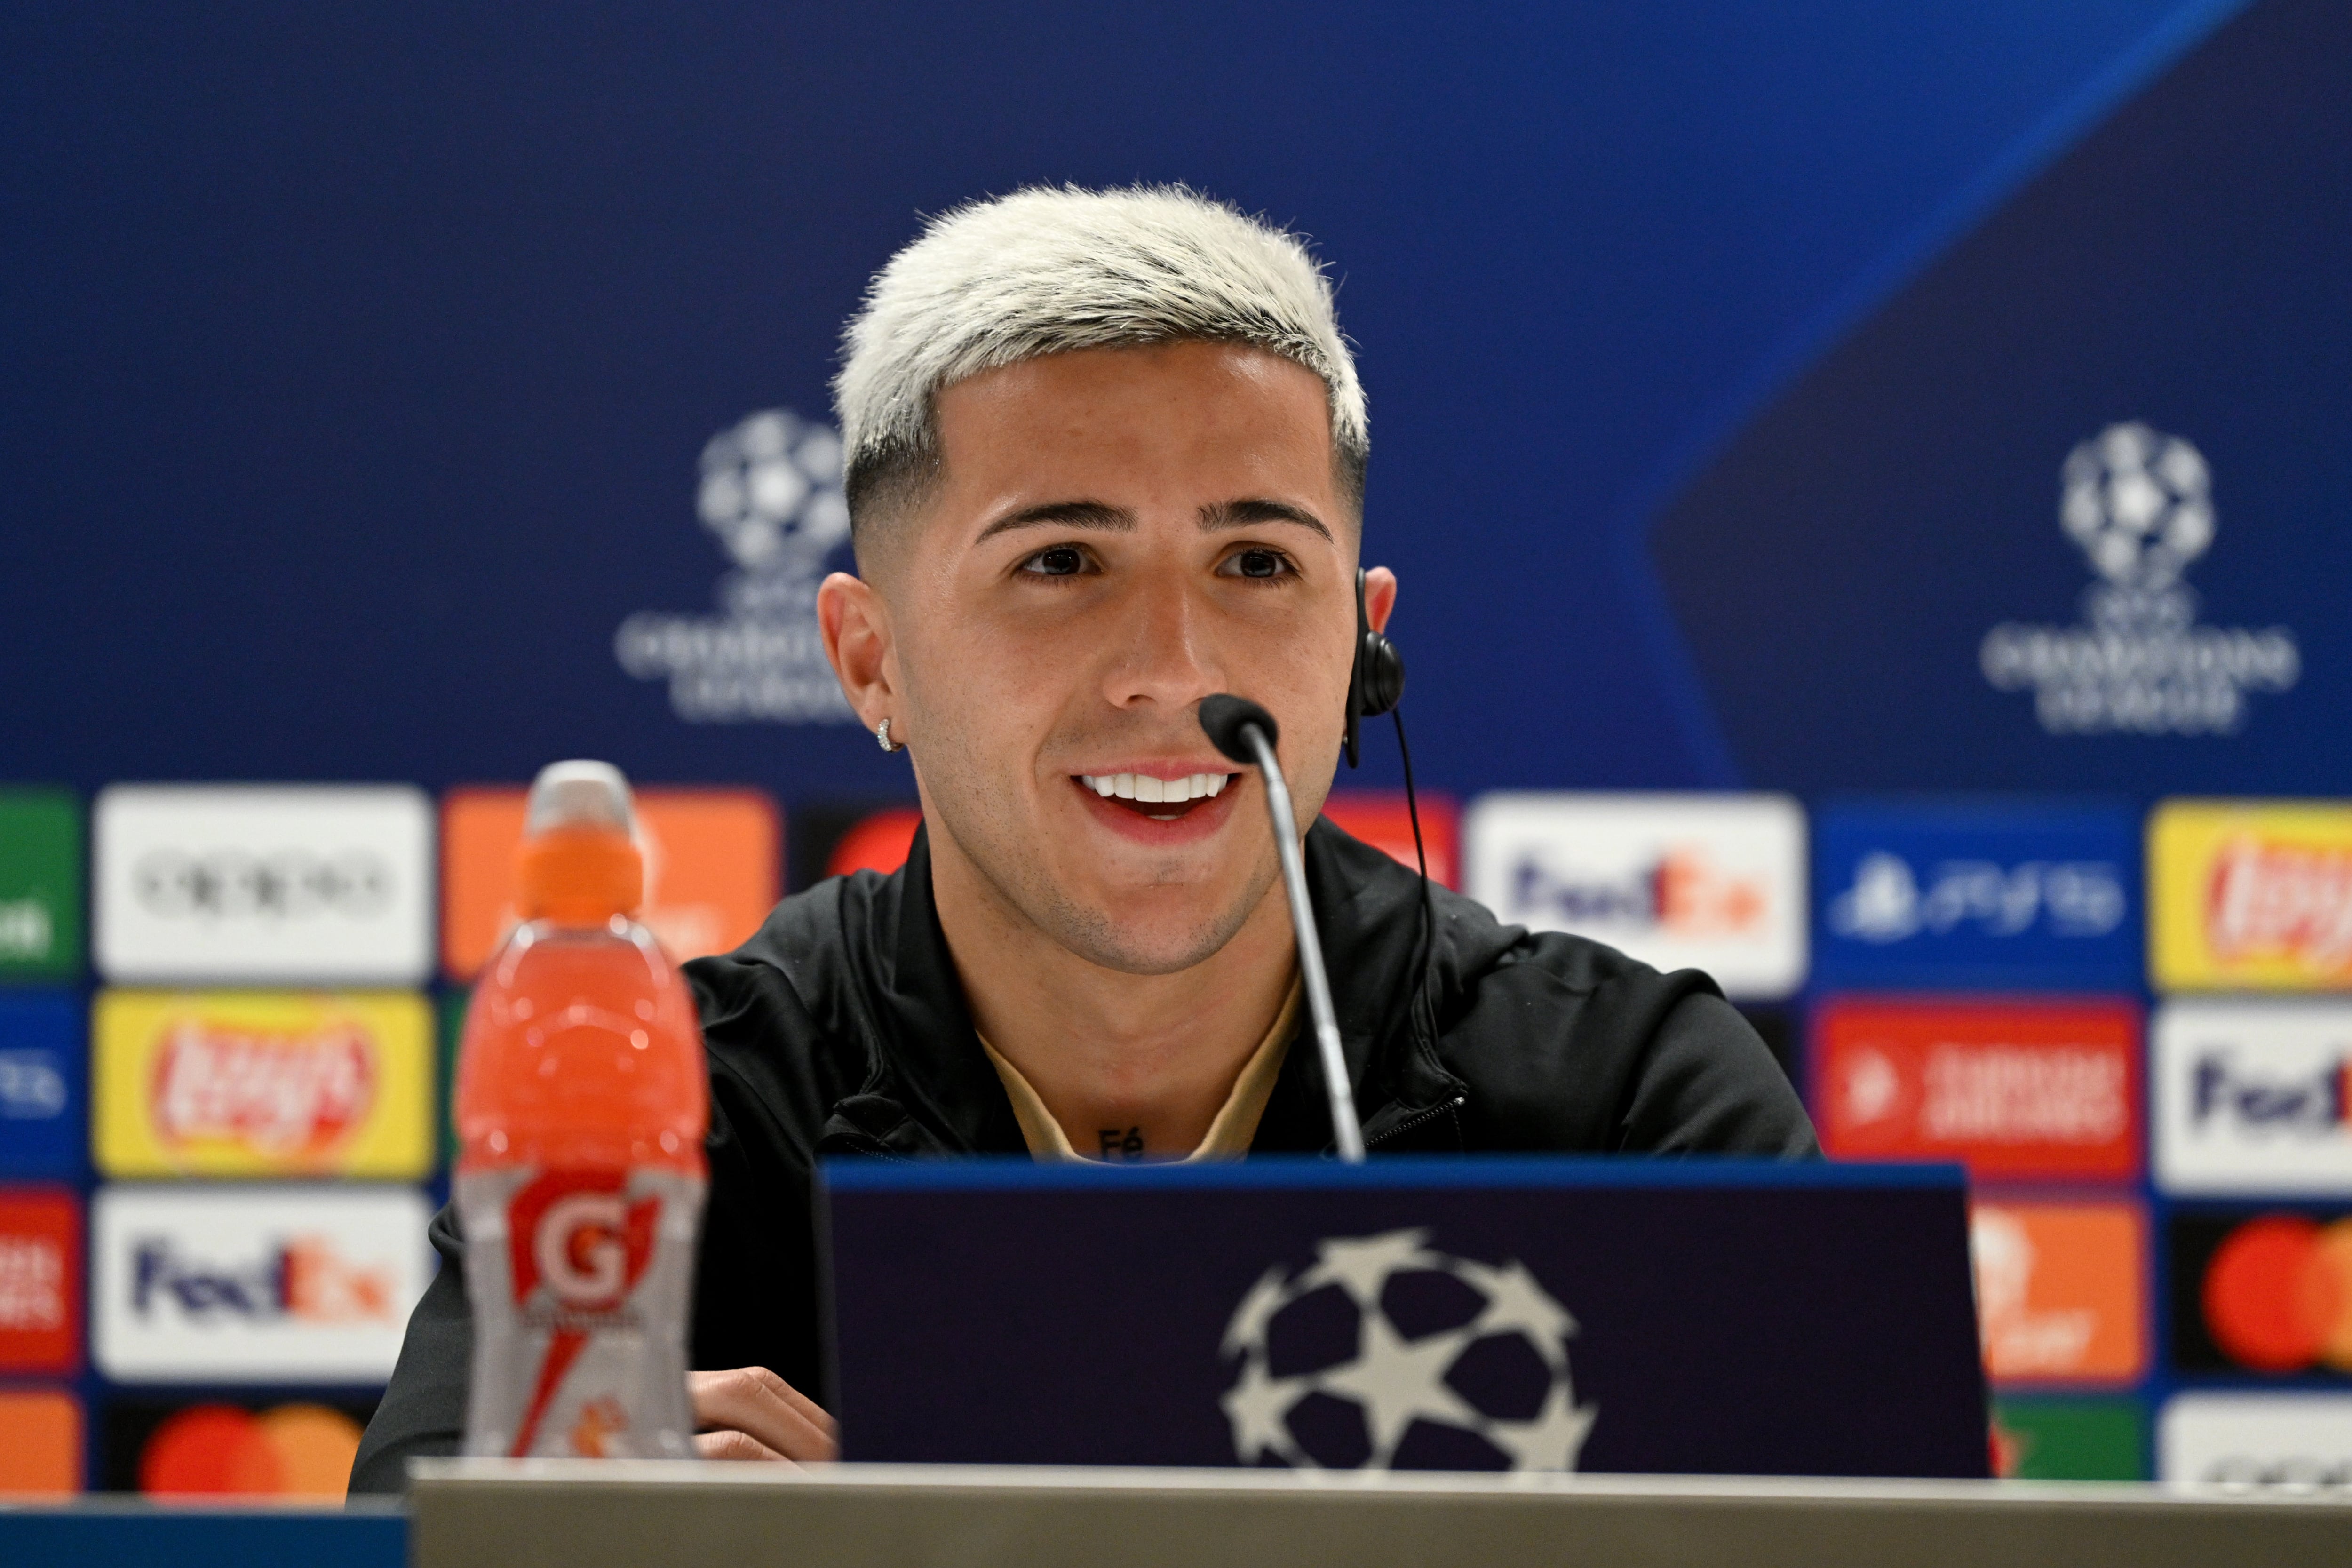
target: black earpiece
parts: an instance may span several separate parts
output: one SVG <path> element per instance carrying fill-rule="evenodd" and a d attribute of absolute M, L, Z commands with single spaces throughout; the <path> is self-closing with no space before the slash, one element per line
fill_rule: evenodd
<path fill-rule="evenodd" d="M 1349 767 L 1358 766 L 1360 719 L 1391 711 L 1400 700 L 1404 682 L 1404 667 L 1401 653 L 1391 640 L 1370 626 L 1366 606 L 1366 574 L 1360 567 L 1356 575 L 1357 641 L 1347 702 L 1343 752 Z"/>

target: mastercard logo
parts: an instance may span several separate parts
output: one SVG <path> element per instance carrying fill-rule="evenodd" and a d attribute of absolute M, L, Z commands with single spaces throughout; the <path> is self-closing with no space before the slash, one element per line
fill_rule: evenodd
<path fill-rule="evenodd" d="M 2202 1283 L 2202 1306 L 2208 1328 L 2217 1346 L 2232 1360 L 2254 1371 L 2292 1373 L 2320 1365 L 2352 1373 L 2352 1216 L 2324 1225 L 2299 1215 L 2268 1215 L 2250 1221 L 2231 1233 L 2212 1255 Z"/>
<path fill-rule="evenodd" d="M 343 1412 L 317 1405 L 293 1404 L 257 1412 L 232 1405 L 201 1405 L 175 1413 L 154 1430 L 141 1454 L 140 1491 L 155 1496 L 227 1495 L 343 1499 L 362 1429 Z"/>

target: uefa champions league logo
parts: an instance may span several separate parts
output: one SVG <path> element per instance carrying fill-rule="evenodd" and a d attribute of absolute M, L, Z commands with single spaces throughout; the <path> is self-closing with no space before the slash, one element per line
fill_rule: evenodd
<path fill-rule="evenodd" d="M 1573 1471 L 1597 1409 L 1576 1405 L 1565 1346 L 1578 1328 L 1572 1317 L 1516 1261 L 1496 1267 L 1431 1249 L 1426 1229 L 1406 1229 L 1370 1237 L 1324 1240 L 1308 1266 L 1294 1274 L 1277 1265 L 1259 1279 L 1240 1302 L 1224 1334 L 1221 1354 L 1239 1373 L 1222 1399 L 1240 1462 L 1329 1469 L 1403 1468 Z"/>
<path fill-rule="evenodd" d="M 2084 594 L 2083 624 L 2065 627 L 2004 623 L 1987 633 L 1979 651 L 1980 668 L 1997 690 L 2034 690 L 2037 720 L 2047 733 L 2225 734 L 2243 726 L 2250 691 L 2287 691 L 2300 677 L 2299 647 L 2290 628 L 2226 628 L 2197 624 L 2198 596 L 2182 580 L 2186 568 L 2211 547 L 2217 528 L 2209 465 L 2190 441 L 2133 422 L 2117 424 L 2074 447 L 2062 468 L 2060 519 L 2063 532 L 2082 549 L 2098 580 Z"/>
<path fill-rule="evenodd" d="M 642 612 L 626 619 L 615 633 L 614 652 L 624 669 L 639 679 L 666 679 L 676 716 L 692 722 L 846 721 L 853 717 L 823 651 L 815 611 L 815 591 L 834 553 L 849 537 L 849 513 L 842 488 L 843 447 L 835 431 L 781 408 L 757 412 L 709 439 L 702 452 L 696 503 L 698 518 L 737 568 L 719 584 L 719 615 L 702 616 Z"/>

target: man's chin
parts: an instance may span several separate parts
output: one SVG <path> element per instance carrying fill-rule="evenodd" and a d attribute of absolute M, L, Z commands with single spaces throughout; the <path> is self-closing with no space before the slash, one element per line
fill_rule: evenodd
<path fill-rule="evenodd" d="M 1171 884 L 1163 882 L 1116 888 L 1059 886 L 1032 918 L 1043 931 L 1071 952 L 1102 968 L 1139 976 L 1179 973 L 1215 957 L 1244 927 L 1274 879 L 1249 877 L 1244 886 L 1217 894 L 1200 883 Z"/>

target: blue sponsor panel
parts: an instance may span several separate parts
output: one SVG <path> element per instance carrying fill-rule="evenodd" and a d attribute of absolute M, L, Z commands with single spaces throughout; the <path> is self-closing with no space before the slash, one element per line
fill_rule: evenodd
<path fill-rule="evenodd" d="M 2143 930 L 2139 815 L 2126 804 L 2002 803 L 1925 800 L 1836 801 L 1816 813 L 1813 841 L 1815 978 L 1832 987 L 2134 989 L 2141 973 Z"/>
<path fill-rule="evenodd" d="M 64 993 L 28 992 L 0 994 L 0 1177 L 76 1177 L 87 1170 L 87 1034 L 83 1005 L 78 996 Z"/>

